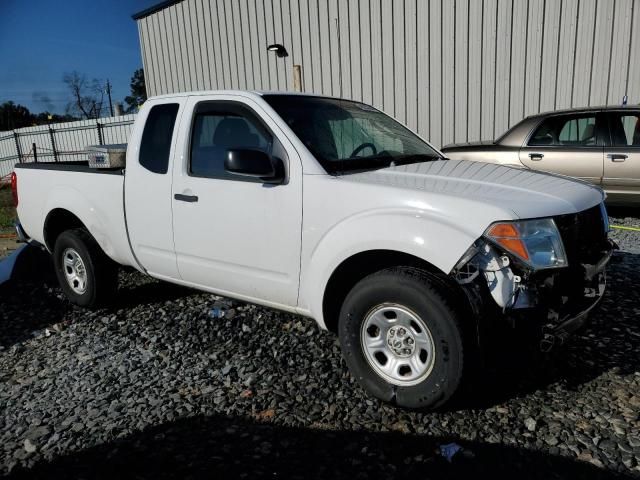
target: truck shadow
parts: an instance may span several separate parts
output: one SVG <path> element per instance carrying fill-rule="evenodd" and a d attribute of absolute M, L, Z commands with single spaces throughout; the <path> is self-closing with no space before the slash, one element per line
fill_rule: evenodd
<path fill-rule="evenodd" d="M 7 347 L 17 344 L 38 334 L 45 328 L 64 321 L 67 313 L 73 307 L 67 302 L 60 301 L 49 284 L 30 282 L 24 282 L 19 284 L 7 284 L 0 286 L 0 346 Z"/>
<path fill-rule="evenodd" d="M 7 348 L 42 333 L 45 328 L 51 328 L 60 322 L 68 323 L 73 315 L 68 315 L 76 308 L 65 299 L 52 270 L 48 262 L 43 262 L 28 275 L 21 275 L 14 280 L 0 286 L 0 346 Z M 115 299 L 102 312 L 109 313 L 138 306 L 174 301 L 186 296 L 198 293 L 194 290 L 162 282 L 144 279 L 143 283 L 132 284 L 125 280 Z M 123 274 L 122 278 L 129 278 Z"/>
<path fill-rule="evenodd" d="M 471 454 L 454 457 L 450 464 L 438 454 L 439 446 L 456 439 L 395 433 L 373 433 L 361 431 L 335 431 L 286 427 L 275 423 L 260 423 L 253 420 L 220 416 L 196 416 L 146 428 L 131 435 L 84 450 L 38 462 L 31 468 L 14 470 L 9 478 L 22 479 L 80 478 L 91 479 L 136 478 L 225 478 L 272 479 L 276 478 L 321 479 L 413 478 L 462 479 L 482 478 L 501 479 L 575 479 L 592 480 L 630 477 L 567 458 L 524 449 L 480 442 L 459 442 Z M 276 422 L 287 420 L 276 416 Z"/>
<path fill-rule="evenodd" d="M 119 289 L 116 298 L 105 309 L 111 311 L 159 303 L 175 301 L 187 296 L 202 293 L 192 289 L 165 282 L 144 278 L 144 282 L 132 284 L 127 280 L 132 276 L 121 275 Z M 135 278 L 141 279 L 136 273 Z"/>

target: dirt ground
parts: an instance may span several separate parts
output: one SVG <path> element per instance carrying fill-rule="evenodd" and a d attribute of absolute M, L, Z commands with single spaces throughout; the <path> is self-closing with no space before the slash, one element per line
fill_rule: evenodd
<path fill-rule="evenodd" d="M 0 258 L 7 256 L 14 250 L 20 246 L 16 241 L 15 237 L 13 238 L 0 238 Z M 0 229 L 0 235 L 7 233 L 4 229 Z"/>
<path fill-rule="evenodd" d="M 19 246 L 16 242 L 16 238 L 12 227 L 15 216 L 15 211 L 9 187 L 5 184 L 0 184 L 0 258 L 4 257 Z"/>

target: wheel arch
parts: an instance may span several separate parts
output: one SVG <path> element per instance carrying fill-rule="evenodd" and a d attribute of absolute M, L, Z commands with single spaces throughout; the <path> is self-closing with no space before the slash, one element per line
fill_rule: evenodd
<path fill-rule="evenodd" d="M 53 252 L 56 240 L 64 231 L 76 228 L 82 228 L 90 234 L 88 229 L 79 217 L 65 208 L 55 208 L 46 215 L 43 230 L 43 234 L 45 245 L 50 252 Z"/>
<path fill-rule="evenodd" d="M 322 300 L 322 314 L 324 325 L 329 331 L 337 332 L 338 320 L 340 309 L 350 290 L 363 278 L 378 271 L 394 267 L 401 267 L 414 268 L 424 271 L 441 284 L 451 288 L 452 293 L 459 294 L 461 298 L 466 298 L 460 286 L 436 266 L 421 258 L 411 254 L 394 250 L 375 249 L 360 252 L 343 260 L 333 271 L 329 278 L 324 290 Z"/>

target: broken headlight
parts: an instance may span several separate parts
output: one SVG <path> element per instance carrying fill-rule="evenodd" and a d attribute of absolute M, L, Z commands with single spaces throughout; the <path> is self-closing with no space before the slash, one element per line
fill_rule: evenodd
<path fill-rule="evenodd" d="M 543 219 L 525 220 L 510 222 L 500 222 L 492 224 L 485 232 L 483 236 L 535 269 L 568 267 L 568 262 L 560 234 L 552 218 Z"/>

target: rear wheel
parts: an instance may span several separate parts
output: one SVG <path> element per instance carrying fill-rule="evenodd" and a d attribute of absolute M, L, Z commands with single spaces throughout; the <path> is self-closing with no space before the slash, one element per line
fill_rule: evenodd
<path fill-rule="evenodd" d="M 449 299 L 446 290 L 426 272 L 410 268 L 393 268 L 372 274 L 359 282 L 348 295 L 341 310 L 339 322 L 339 333 L 342 350 L 348 367 L 361 385 L 371 394 L 385 401 L 409 408 L 434 408 L 442 405 L 453 396 L 460 384 L 463 370 L 463 343 L 460 314 Z"/>
<path fill-rule="evenodd" d="M 53 256 L 54 264 L 58 280 L 63 291 L 70 301 L 77 305 L 90 308 L 104 305 L 112 299 L 117 289 L 117 265 L 107 256 L 89 233 L 82 229 L 72 229 L 64 232 L 56 239 Z"/>

